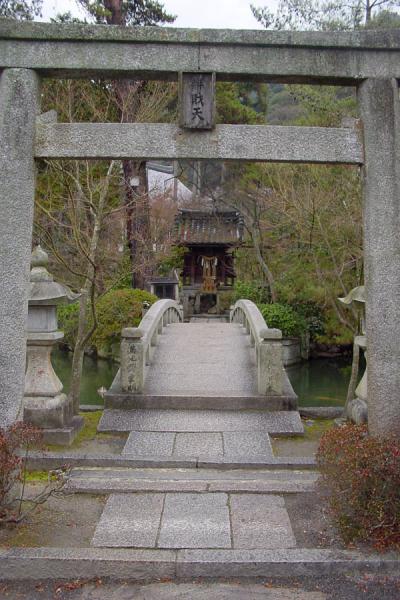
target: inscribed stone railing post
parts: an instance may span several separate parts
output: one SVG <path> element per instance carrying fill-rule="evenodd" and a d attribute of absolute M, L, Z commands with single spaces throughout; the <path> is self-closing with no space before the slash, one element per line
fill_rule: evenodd
<path fill-rule="evenodd" d="M 158 341 L 158 337 L 162 334 L 163 327 L 167 326 L 172 323 L 182 322 L 183 318 L 182 307 L 172 300 L 160 300 L 153 304 L 143 317 L 138 327 L 124 328 L 121 335 L 121 366 L 112 386 L 118 385 L 123 393 L 128 393 L 139 394 L 143 392 L 146 374 L 146 366 L 150 364 L 153 353 Z"/>
<path fill-rule="evenodd" d="M 282 332 L 278 329 L 268 328 L 262 315 L 257 306 L 251 300 L 240 300 L 231 308 L 230 315 L 230 321 L 242 325 L 250 336 L 250 344 L 255 347 L 257 363 L 258 393 L 265 395 L 281 395 L 283 392 L 283 373 L 284 375 L 282 344 Z"/>

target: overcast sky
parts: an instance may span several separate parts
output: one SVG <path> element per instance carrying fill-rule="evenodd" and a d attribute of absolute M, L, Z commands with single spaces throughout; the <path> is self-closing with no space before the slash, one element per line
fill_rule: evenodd
<path fill-rule="evenodd" d="M 171 14 L 177 15 L 177 18 L 173 26 L 180 27 L 213 28 L 254 29 L 261 28 L 261 25 L 255 20 L 250 9 L 250 4 L 252 0 L 163 0 L 164 7 Z M 47 21 L 56 14 L 69 11 L 78 16 L 79 11 L 74 0 L 44 0 L 43 5 L 43 20 Z M 271 0 L 253 0 L 253 3 L 258 6 L 271 6 Z"/>

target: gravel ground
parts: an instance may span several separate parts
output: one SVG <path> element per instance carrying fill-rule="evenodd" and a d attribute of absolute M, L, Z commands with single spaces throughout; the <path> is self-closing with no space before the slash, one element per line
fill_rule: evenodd
<path fill-rule="evenodd" d="M 12 600 L 159 600 L 356 600 L 364 598 L 371 600 L 398 600 L 400 596 L 400 578 L 371 576 L 366 575 L 362 577 L 353 577 L 345 576 L 319 579 L 309 578 L 301 581 L 296 579 L 275 581 L 267 580 L 252 582 L 243 580 L 218 582 L 202 581 L 173 583 L 168 581 L 143 584 L 105 581 L 85 582 L 76 581 L 68 582 L 0 582 L 0 598 Z"/>

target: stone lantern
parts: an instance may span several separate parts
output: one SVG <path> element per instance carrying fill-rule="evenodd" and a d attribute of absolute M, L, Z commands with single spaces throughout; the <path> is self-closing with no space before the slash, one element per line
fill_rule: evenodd
<path fill-rule="evenodd" d="M 62 393 L 63 385 L 54 371 L 51 361 L 51 353 L 53 348 L 65 335 L 58 330 L 57 315 L 57 305 L 76 301 L 79 295 L 74 293 L 67 287 L 54 281 L 52 276 L 47 269 L 49 255 L 38 245 L 32 253 L 27 331 L 27 366 L 26 370 L 23 412 L 23 420 L 43 429 L 44 442 L 69 445 L 83 425 L 83 418 L 74 415 L 73 406 L 66 394 Z"/>

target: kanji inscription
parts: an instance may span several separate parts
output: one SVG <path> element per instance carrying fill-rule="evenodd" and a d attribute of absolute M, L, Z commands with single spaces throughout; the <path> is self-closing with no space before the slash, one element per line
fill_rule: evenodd
<path fill-rule="evenodd" d="M 215 73 L 182 73 L 180 77 L 180 125 L 185 128 L 194 129 L 212 129 L 215 124 Z"/>

